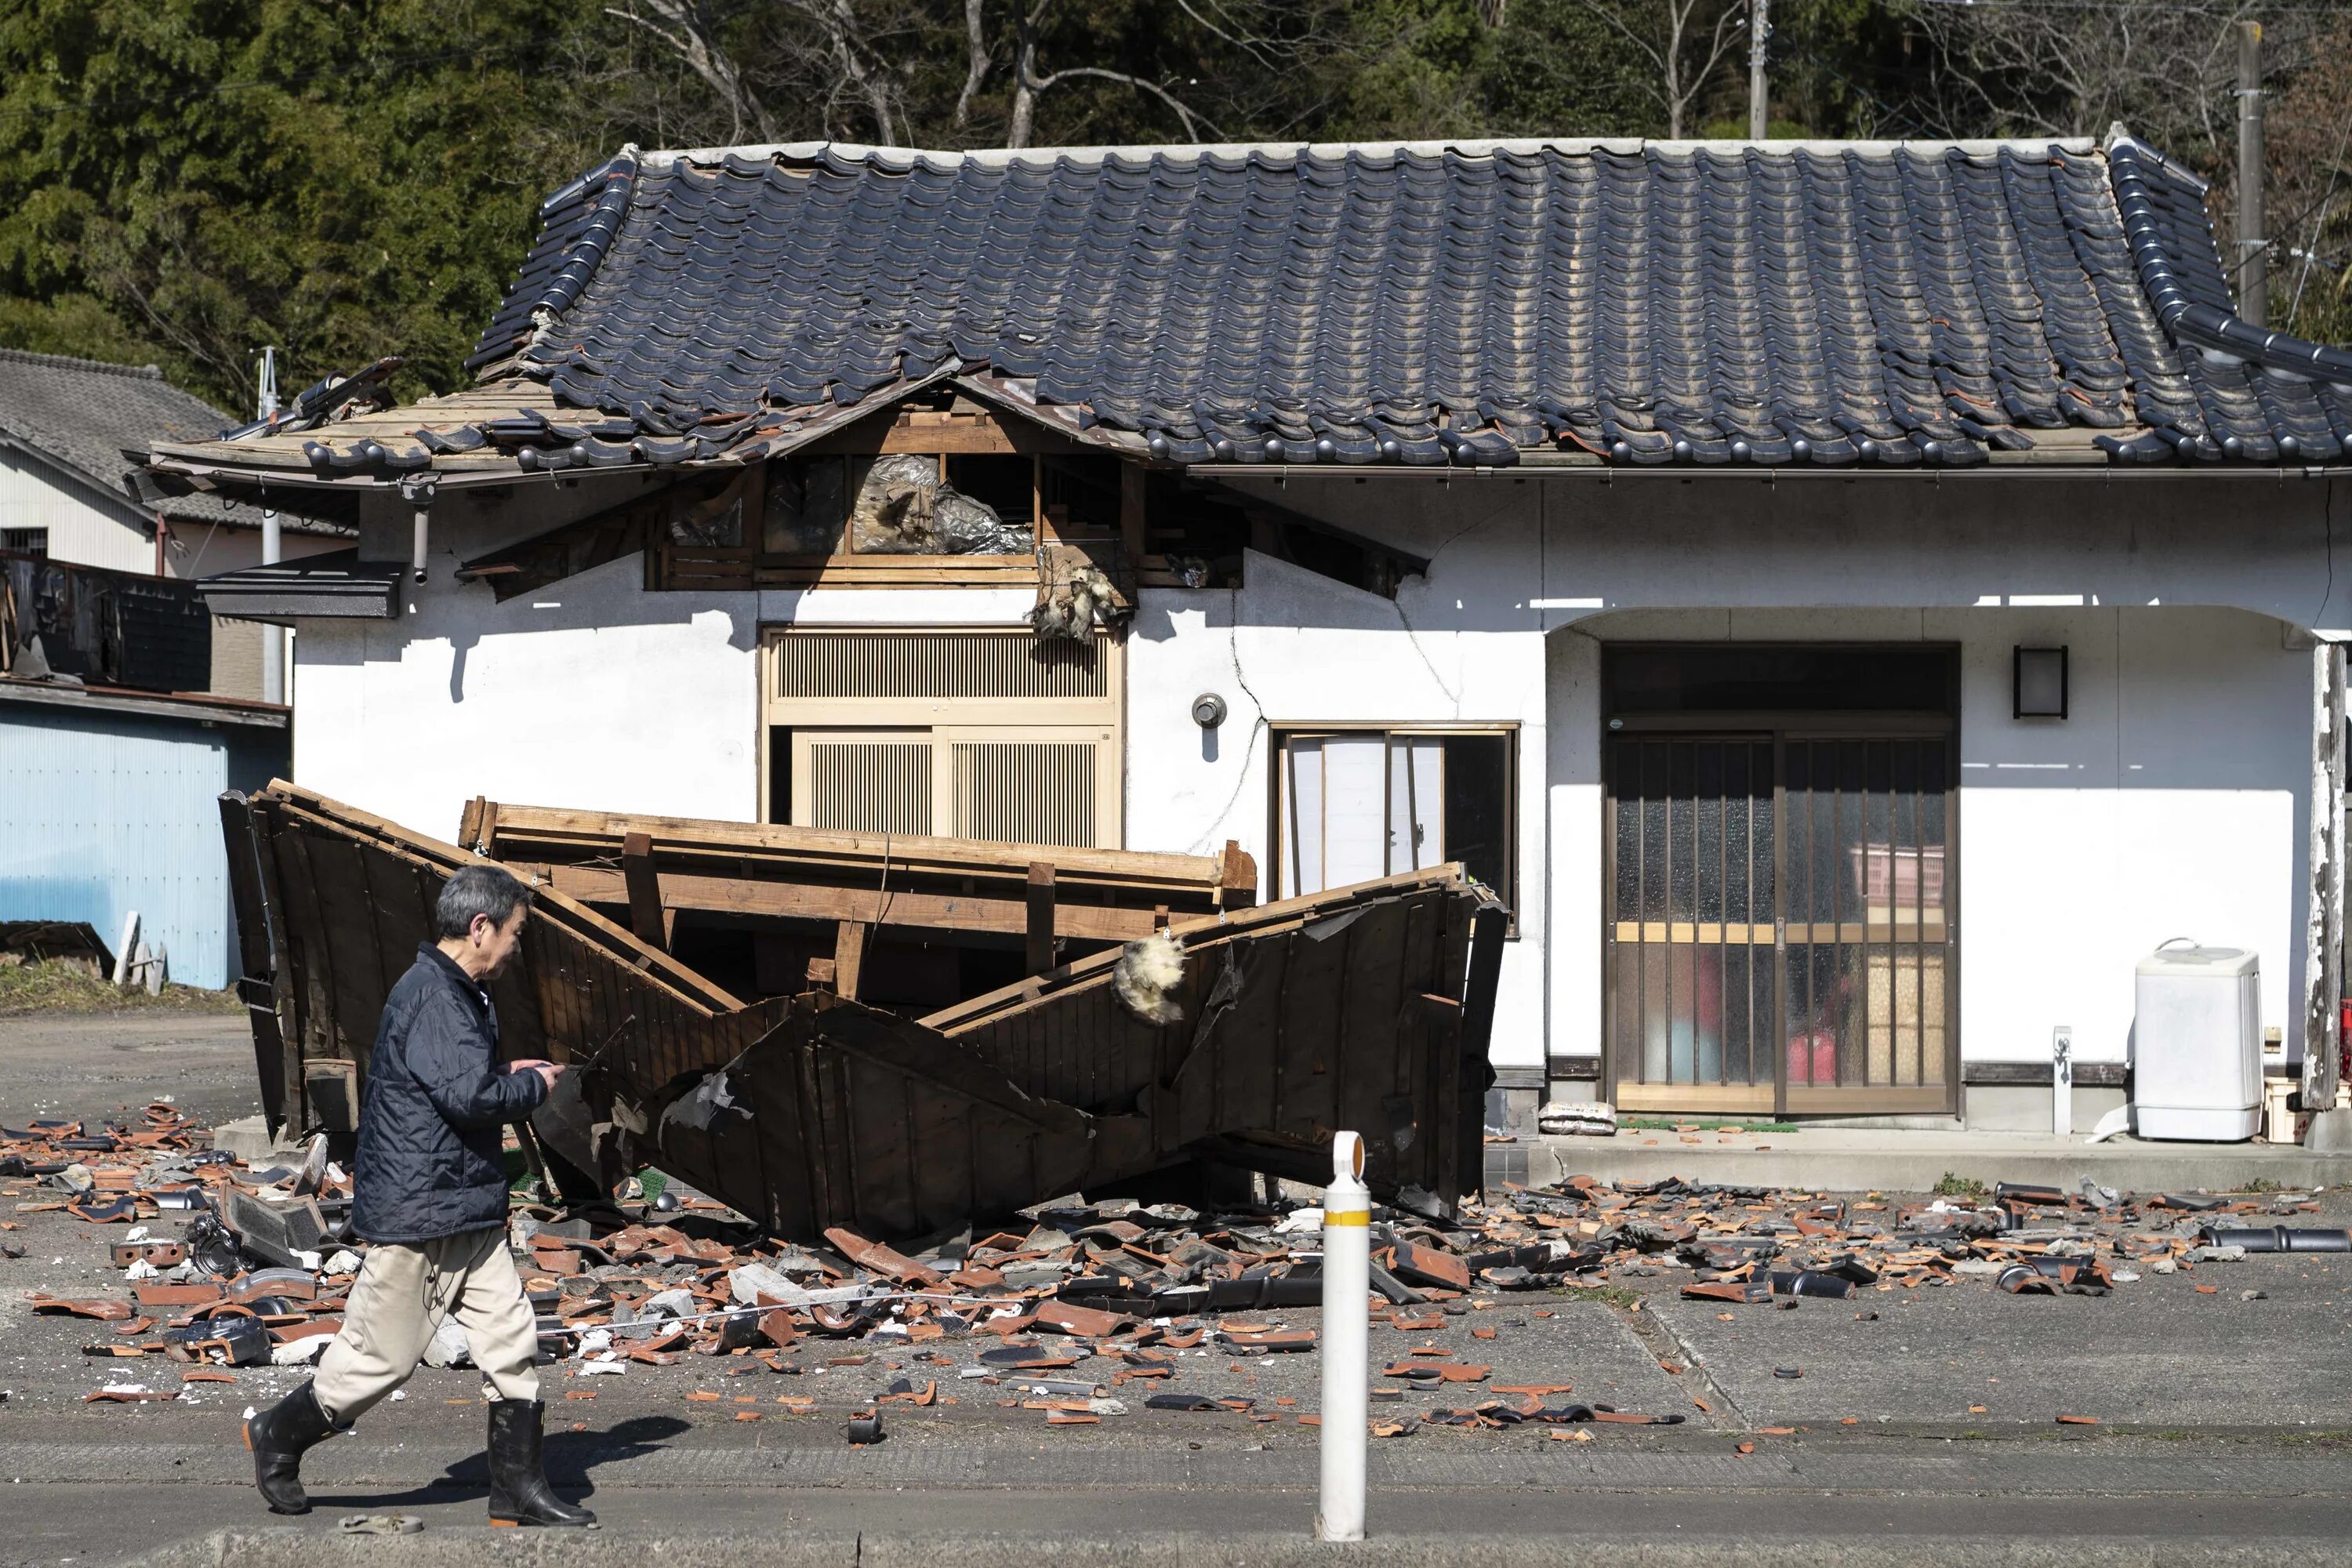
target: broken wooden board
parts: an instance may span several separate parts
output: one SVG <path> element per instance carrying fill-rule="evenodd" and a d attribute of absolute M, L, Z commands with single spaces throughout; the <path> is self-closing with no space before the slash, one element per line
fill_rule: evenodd
<path fill-rule="evenodd" d="M 222 798 L 230 861 L 254 872 L 231 878 L 241 931 L 268 933 L 260 950 L 247 950 L 243 991 L 252 1006 L 258 1058 L 279 1067 L 275 1096 L 297 1128 L 311 1122 L 302 1064 L 328 1058 L 355 1061 L 363 1075 L 385 997 L 429 939 L 433 906 L 448 877 L 478 858 L 293 785 L 279 781 L 248 797 Z M 538 888 L 516 963 L 490 986 L 507 1053 L 603 1068 L 633 1084 L 656 1085 L 728 1059 L 765 1032 L 783 1012 L 782 1002 L 750 1005 L 562 892 Z"/>
<path fill-rule="evenodd" d="M 632 910 L 630 842 L 644 835 L 643 864 L 665 911 L 826 922 L 850 921 L 955 939 L 982 932 L 1028 936 L 1037 925 L 1032 868 L 1052 868 L 1051 935 L 1063 941 L 1098 945 L 1135 940 L 1165 924 L 1251 907 L 1256 901 L 1256 864 L 1234 843 L 1208 857 L 882 835 L 509 805 L 478 798 L 465 808 L 458 842 L 581 902 L 618 910 Z"/>
<path fill-rule="evenodd" d="M 1365 1134 L 1368 1182 L 1385 1194 L 1417 1186 L 1443 1207 L 1478 1187 L 1492 994 L 1485 948 L 1500 948 L 1503 910 L 1454 865 L 1181 925 L 1171 933 L 1186 949 L 1182 975 L 1165 994 L 1176 1016 L 1150 1023 L 1119 997 L 1119 952 L 1107 952 L 915 1022 L 833 997 L 802 997 L 772 1033 L 698 1084 L 673 1084 L 651 1103 L 620 1103 L 614 1114 L 655 1145 L 655 1160 L 781 1235 L 809 1237 L 838 1225 L 868 1236 L 915 1237 L 1177 1164 L 1202 1154 L 1283 1174 L 1327 1175 L 1330 1136 L 1343 1127 Z"/>
<path fill-rule="evenodd" d="M 748 1004 L 662 950 L 658 910 L 636 910 L 643 936 L 552 887 L 540 886 L 516 965 L 492 985 L 507 1051 L 572 1064 L 554 1104 L 533 1119 L 544 1141 L 605 1188 L 643 1162 L 673 1173 L 782 1236 L 812 1240 L 835 1226 L 885 1238 L 921 1234 L 1209 1155 L 1256 1169 L 1320 1177 L 1335 1129 L 1362 1131 L 1375 1190 L 1423 1189 L 1441 1206 L 1478 1186 L 1488 1026 L 1505 915 L 1488 891 L 1450 866 L 1261 907 L 1229 907 L 1170 926 L 1186 958 L 1152 1024 L 1121 998 L 1116 946 L 916 1021 L 824 993 Z M 243 993 L 253 1006 L 257 1054 L 290 1122 L 309 1125 L 305 1063 L 335 1058 L 365 1066 L 385 996 L 426 941 L 439 888 L 475 856 L 287 784 L 222 802 L 241 926 L 268 937 L 247 950 Z M 1097 890 L 1148 861 L 1173 862 L 1200 900 L 1234 892 L 1224 861 L 1070 851 L 1052 879 L 1033 878 L 1026 849 L 902 839 L 887 849 L 896 877 L 957 862 L 1019 886 L 1024 923 L 1062 876 Z M 659 858 L 651 826 L 597 816 L 597 832 Z M 845 846 L 793 842 L 796 854 L 828 847 L 862 874 L 855 835 Z M 1173 880 L 1125 886 L 1130 897 L 1172 898 Z"/>

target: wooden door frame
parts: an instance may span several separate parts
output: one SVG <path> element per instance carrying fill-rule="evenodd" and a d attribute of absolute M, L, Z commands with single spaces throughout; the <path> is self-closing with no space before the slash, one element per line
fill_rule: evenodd
<path fill-rule="evenodd" d="M 1620 995 L 1611 906 L 1617 884 L 1613 741 L 1633 736 L 1770 744 L 1772 756 L 1771 801 L 1774 831 L 1775 921 L 1771 985 L 1773 1074 L 1771 1085 L 1662 1085 L 1637 1091 L 1637 1112 L 1810 1115 L 1958 1114 L 1960 1106 L 1959 1004 L 1961 945 L 1959 716 L 1955 690 L 1949 713 L 1902 711 L 1706 713 L 1610 716 L 1604 710 L 1601 723 L 1601 879 L 1598 890 L 1603 945 L 1600 1027 L 1602 1089 L 1621 1109 L 1627 1082 L 1613 1025 Z M 1938 739 L 1947 739 L 1943 787 L 1946 805 L 1944 1080 L 1940 1085 L 1791 1090 L 1788 1079 L 1785 1039 L 1787 819 L 1786 750 L 1789 741 Z"/>

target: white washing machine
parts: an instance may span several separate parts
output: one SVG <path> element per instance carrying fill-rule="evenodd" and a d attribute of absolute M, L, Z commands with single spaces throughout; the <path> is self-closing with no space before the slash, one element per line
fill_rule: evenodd
<path fill-rule="evenodd" d="M 2133 1100 L 2137 1135 L 2144 1139 L 2237 1142 L 2252 1139 L 2261 1128 L 2263 1092 L 2258 953 L 2246 950 L 2168 945 L 2140 961 L 2137 967 Z"/>

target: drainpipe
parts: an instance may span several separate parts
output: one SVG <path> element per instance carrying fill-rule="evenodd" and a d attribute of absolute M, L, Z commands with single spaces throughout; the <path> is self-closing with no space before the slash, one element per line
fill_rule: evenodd
<path fill-rule="evenodd" d="M 400 495 L 413 507 L 412 582 L 420 586 L 427 581 L 427 559 L 430 511 L 435 496 L 436 476 L 428 472 L 407 476 L 400 480 Z"/>
<path fill-rule="evenodd" d="M 2261 23 L 2246 21 L 2239 23 L 2238 85 L 2236 95 L 2239 104 L 2238 195 L 2238 246 L 2241 260 L 2239 315 L 2257 328 L 2267 326 L 2268 282 L 2263 191 L 2265 155 L 2262 86 Z"/>
<path fill-rule="evenodd" d="M 262 628 L 261 658 L 261 697 L 264 701 L 280 705 L 285 701 L 284 687 L 285 628 L 265 624 Z M 279 514 L 274 508 L 265 508 L 262 513 L 261 560 L 263 565 L 278 564 L 282 558 L 282 528 Z"/>
<path fill-rule="evenodd" d="M 261 665 L 261 697 L 264 701 L 283 705 L 285 699 L 286 628 L 266 623 L 262 627 Z M 266 346 L 262 351 L 257 394 L 257 418 L 272 421 L 280 409 L 274 346 Z M 277 565 L 282 561 L 282 530 L 278 511 L 266 503 L 262 512 L 261 564 Z"/>

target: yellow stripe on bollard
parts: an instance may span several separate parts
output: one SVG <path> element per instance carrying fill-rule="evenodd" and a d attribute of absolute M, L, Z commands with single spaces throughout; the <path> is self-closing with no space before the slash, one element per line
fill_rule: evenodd
<path fill-rule="evenodd" d="M 1369 1226 L 1369 1211 L 1327 1211 L 1324 1217 L 1326 1226 Z"/>

